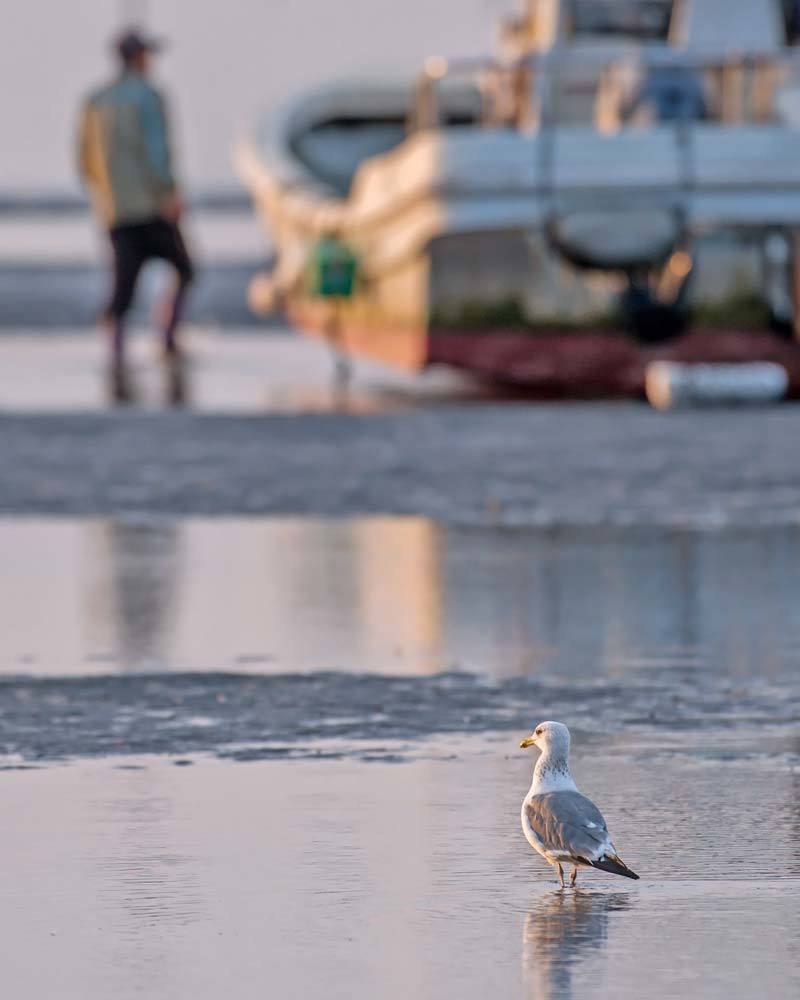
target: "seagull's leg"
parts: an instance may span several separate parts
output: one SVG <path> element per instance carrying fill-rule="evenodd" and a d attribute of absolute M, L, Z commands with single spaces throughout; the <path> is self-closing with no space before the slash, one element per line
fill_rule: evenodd
<path fill-rule="evenodd" d="M 564 879 L 564 875 L 562 866 L 560 862 L 556 862 L 556 865 L 560 881 L 561 887 L 564 888 L 565 886 Z"/>
<path fill-rule="evenodd" d="M 573 869 L 570 878 L 570 883 L 571 887 L 575 887 L 578 871 L 578 866 L 573 864 Z"/>

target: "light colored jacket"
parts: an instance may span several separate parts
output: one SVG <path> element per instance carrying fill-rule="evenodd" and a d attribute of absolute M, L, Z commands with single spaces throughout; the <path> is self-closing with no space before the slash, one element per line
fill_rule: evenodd
<path fill-rule="evenodd" d="M 122 224 L 148 221 L 160 217 L 164 198 L 175 191 L 165 101 L 160 92 L 138 74 L 127 72 L 105 87 L 90 94 L 83 107 L 80 120 L 78 144 L 78 162 L 80 175 L 91 194 L 95 210 L 104 224 L 110 227 Z"/>

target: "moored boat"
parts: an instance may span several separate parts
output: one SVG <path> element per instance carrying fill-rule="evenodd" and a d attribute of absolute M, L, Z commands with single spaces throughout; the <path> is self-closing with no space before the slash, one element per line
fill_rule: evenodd
<path fill-rule="evenodd" d="M 523 17 L 506 26 L 500 55 L 480 60 L 430 59 L 414 85 L 342 85 L 300 102 L 268 134 L 238 150 L 239 167 L 278 251 L 275 271 L 252 282 L 251 304 L 263 312 L 281 304 L 297 328 L 334 339 L 339 350 L 413 368 L 443 363 L 503 382 L 557 395 L 642 394 L 648 364 L 658 360 L 712 363 L 775 362 L 787 368 L 790 394 L 800 393 L 800 135 L 794 52 L 787 46 L 778 2 L 757 0 L 730 8 L 723 0 L 605 0 L 531 0 Z M 350 254 L 357 275 L 344 295 L 314 278 L 320 247 L 333 241 Z"/>

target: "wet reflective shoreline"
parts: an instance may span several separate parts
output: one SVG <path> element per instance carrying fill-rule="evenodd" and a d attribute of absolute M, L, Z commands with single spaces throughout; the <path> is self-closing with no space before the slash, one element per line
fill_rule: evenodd
<path fill-rule="evenodd" d="M 108 351 L 102 329 L 86 331 L 85 324 L 48 333 L 25 328 L 0 338 L 0 366 L 5 376 L 0 387 L 0 411 L 31 414 L 121 412 L 132 414 L 159 413 L 180 408 L 199 413 L 257 414 L 262 413 L 371 413 L 404 412 L 429 406 L 464 401 L 485 401 L 509 396 L 454 371 L 441 368 L 414 374 L 383 367 L 365 360 L 352 360 L 352 377 L 344 383 L 335 380 L 334 352 L 326 342 L 304 338 L 283 325 L 253 329 L 209 323 L 188 329 L 183 340 L 185 363 L 164 365 L 158 336 L 150 330 L 132 328 L 128 337 L 128 360 L 122 372 L 115 373 L 109 366 Z"/>
<path fill-rule="evenodd" d="M 199 760 L 183 768 L 149 758 L 130 758 L 118 768 L 103 762 L 0 775 L 4 804 L 18 820 L 0 830 L 9 906 L 0 910 L 0 930 L 8 947 L 4 981 L 13 995 L 107 997 L 215 998 L 235 981 L 237 997 L 326 995 L 351 998 L 460 997 L 469 1000 L 492 996 L 535 1000 L 699 996 L 713 998 L 794 997 L 800 982 L 797 899 L 799 883 L 797 779 L 788 771 L 765 771 L 745 757 L 711 769 L 687 769 L 681 761 L 648 763 L 622 738 L 614 741 L 613 767 L 605 767 L 603 743 L 576 749 L 575 770 L 582 785 L 600 802 L 620 844 L 642 872 L 642 881 L 630 884 L 590 871 L 577 891 L 560 891 L 547 867 L 527 846 L 518 827 L 518 807 L 529 778 L 530 759 L 508 743 L 469 737 L 437 741 L 423 758 L 405 764 L 314 761 L 236 765 Z M 757 858 L 743 862 L 738 848 L 751 831 L 754 810 L 768 833 Z"/>
<path fill-rule="evenodd" d="M 178 520 L 121 518 L 77 520 L 0 519 L 0 542 L 6 569 L 0 576 L 0 602 L 6 614 L 0 637 L 0 675 L 75 676 L 198 671 L 269 674 L 328 671 L 427 677 L 452 670 L 502 679 L 520 676 L 551 678 L 621 678 L 639 672 L 716 672 L 729 677 L 781 678 L 793 674 L 800 655 L 800 620 L 794 602 L 800 587 L 800 527 L 720 531 L 653 528 L 463 528 L 442 526 L 423 518 Z"/>
<path fill-rule="evenodd" d="M 789 738 L 800 714 L 800 621 L 794 602 L 800 587 L 800 530 L 779 527 L 751 532 L 650 529 L 467 529 L 441 526 L 424 519 L 351 519 L 0 521 L 0 541 L 8 568 L 0 578 L 5 625 L 0 634 L 0 717 L 5 767 L 36 761 L 142 753 L 209 754 L 233 761 L 319 759 L 404 760 L 413 758 L 420 743 L 445 734 L 508 732 L 529 727 L 531 714 L 568 719 L 590 741 L 598 725 L 609 733 L 658 735 L 660 751 L 673 756 L 703 748 L 705 760 L 724 761 L 758 731 L 770 760 L 782 767 L 798 763 L 798 749 Z"/>
<path fill-rule="evenodd" d="M 8 950 L 3 979 L 10 996 L 215 1000 L 236 985 L 236 1000 L 325 995 L 350 1000 L 429 998 L 549 1000 L 795 997 L 800 987 L 797 896 L 800 885 L 799 615 L 800 528 L 775 526 L 751 531 L 650 528 L 458 528 L 419 518 L 210 520 L 204 519 L 0 520 L 4 571 L 0 576 L 0 800 L 11 821 L 0 824 L 5 896 L 0 932 Z M 545 717 L 567 719 L 573 734 L 573 768 L 580 787 L 600 805 L 622 853 L 642 876 L 635 884 L 584 871 L 577 891 L 562 891 L 519 830 L 519 804 L 528 786 L 533 757 L 518 750 L 519 736 Z"/>

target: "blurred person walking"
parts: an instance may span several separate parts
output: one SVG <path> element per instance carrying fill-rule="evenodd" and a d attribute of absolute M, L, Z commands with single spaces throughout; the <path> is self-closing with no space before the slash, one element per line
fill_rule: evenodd
<path fill-rule="evenodd" d="M 78 158 L 80 175 L 91 195 L 95 211 L 102 225 L 108 230 L 113 254 L 113 291 L 104 316 L 110 332 L 114 369 L 121 370 L 124 364 L 125 323 L 142 266 L 151 259 L 161 259 L 171 264 L 177 274 L 174 290 L 164 312 L 163 343 L 166 359 L 177 359 L 180 353 L 177 333 L 188 289 L 193 277 L 193 266 L 179 226 L 184 206 L 173 171 L 169 128 L 164 97 L 149 81 L 151 56 L 160 50 L 162 44 L 136 30 L 128 30 L 114 43 L 121 66 L 119 73 L 111 83 L 91 93 L 82 107 L 78 141 Z"/>

